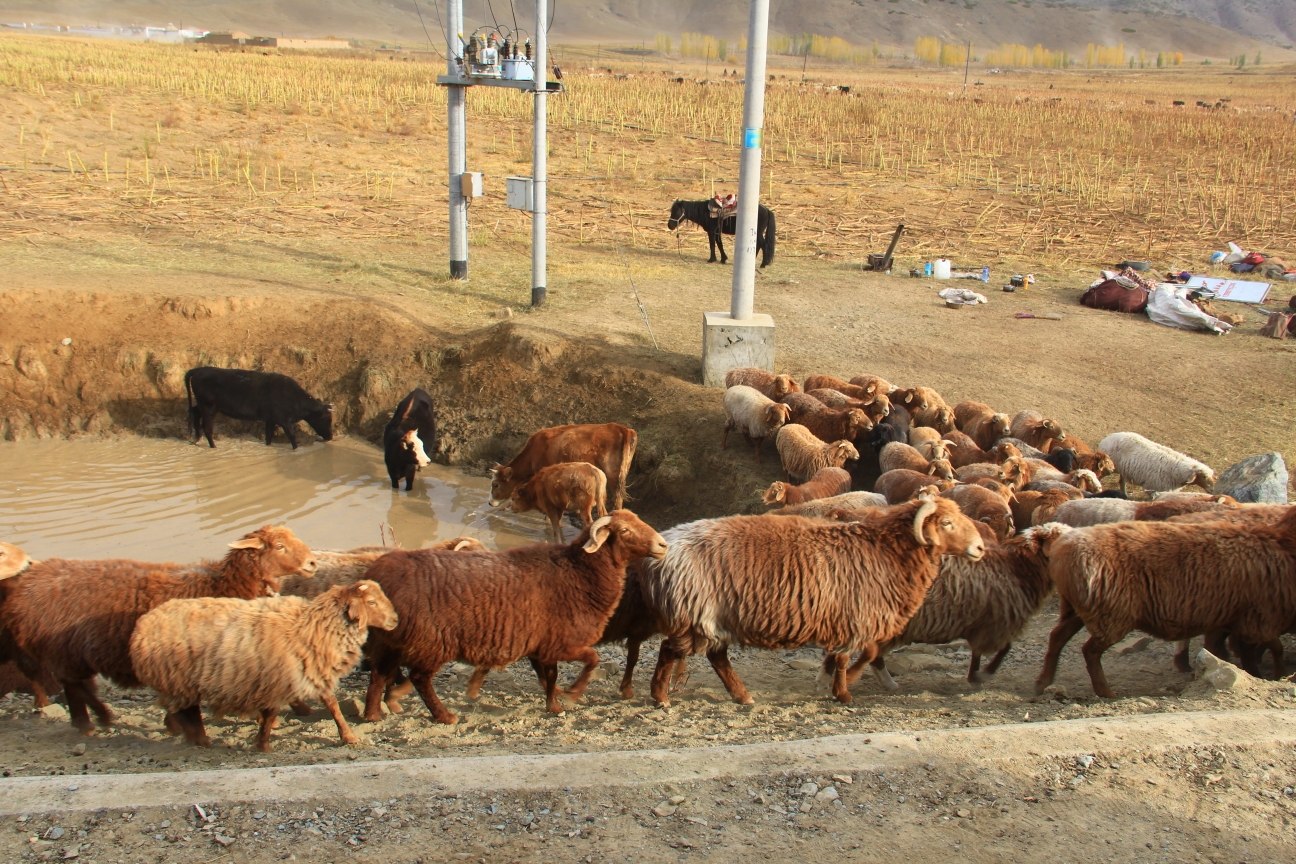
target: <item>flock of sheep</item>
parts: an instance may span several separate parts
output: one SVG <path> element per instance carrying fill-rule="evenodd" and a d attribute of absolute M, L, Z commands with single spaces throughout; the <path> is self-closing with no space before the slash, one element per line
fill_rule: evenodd
<path fill-rule="evenodd" d="M 637 436 L 617 423 L 540 429 L 511 463 L 495 470 L 491 496 L 550 516 L 559 542 L 496 552 L 464 537 L 418 551 L 369 547 L 343 552 L 312 551 L 286 528 L 268 526 L 232 542 L 222 560 L 189 565 L 117 561 L 32 560 L 19 548 L 0 542 L 0 663 L 13 661 L 29 679 L 38 707 L 61 685 L 73 724 L 87 734 L 114 717 L 96 692 L 96 676 L 157 691 L 168 731 L 209 746 L 201 711 L 256 718 L 263 751 L 284 705 L 305 713 L 316 699 L 331 711 L 343 742 L 356 742 L 333 696 L 338 681 L 365 656 L 371 672 L 363 719 L 374 722 L 415 688 L 436 722 L 456 722 L 432 685 L 438 670 L 454 660 L 476 667 L 466 695 L 474 699 L 487 672 L 528 658 L 553 712 L 580 698 L 600 660 L 594 646 L 625 640 L 628 654 L 620 694 L 633 697 L 632 677 L 643 641 L 662 636 L 650 695 L 666 707 L 690 655 L 704 653 L 735 701 L 754 701 L 727 658 L 730 644 L 782 650 L 817 645 L 835 699 L 851 702 L 850 685 L 868 665 L 886 688 L 895 689 L 884 662 L 888 652 L 907 643 L 969 642 L 971 682 L 985 681 L 1054 590 L 1062 607 L 1036 687 L 1039 693 L 1052 681 L 1061 649 L 1083 626 L 1091 634 L 1082 651 L 1097 695 L 1111 697 L 1100 660 L 1104 651 L 1135 629 L 1183 644 L 1175 663 L 1186 666 L 1186 640 L 1199 635 L 1222 657 L 1230 644 L 1253 675 L 1266 649 L 1283 675 L 1281 636 L 1296 627 L 1296 518 L 1285 505 L 1246 505 L 1210 492 L 1215 478 L 1209 466 L 1132 433 L 1115 433 L 1093 449 L 1048 418 L 1026 410 L 1011 418 L 975 401 L 950 407 L 930 388 L 896 388 L 878 377 L 790 379 L 750 368 L 730 372 L 722 447 L 737 429 L 761 456 L 762 441 L 771 436 L 787 476 L 764 493 L 771 513 L 699 520 L 658 533 L 627 509 L 605 510 L 609 482 L 618 508 Z M 586 527 L 572 543 L 562 543 L 557 514 L 577 511 Z M 572 687 L 558 688 L 558 662 L 583 664 Z M 1127 482 L 1160 494 L 1150 503 L 1127 500 Z M 1102 489 L 1109 474 L 1120 474 L 1120 491 Z M 1176 491 L 1192 483 L 1205 492 Z"/>

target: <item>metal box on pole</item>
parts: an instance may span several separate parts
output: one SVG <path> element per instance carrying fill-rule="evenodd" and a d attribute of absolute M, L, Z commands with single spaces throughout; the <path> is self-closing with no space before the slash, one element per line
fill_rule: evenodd
<path fill-rule="evenodd" d="M 462 196 L 469 201 L 483 196 L 483 176 L 481 172 L 465 172 L 460 175 L 460 187 Z"/>
<path fill-rule="evenodd" d="M 506 178 L 506 201 L 508 207 L 533 213 L 534 207 L 534 183 L 532 178 L 528 177 L 511 176 Z"/>

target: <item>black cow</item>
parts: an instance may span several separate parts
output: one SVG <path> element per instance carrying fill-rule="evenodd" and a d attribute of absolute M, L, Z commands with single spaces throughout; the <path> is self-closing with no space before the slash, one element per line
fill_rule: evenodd
<path fill-rule="evenodd" d="M 416 471 L 430 462 L 427 452 L 435 450 L 436 438 L 436 422 L 434 404 L 429 394 L 421 388 L 416 388 L 399 403 L 384 432 L 383 440 L 385 461 L 393 488 L 399 488 L 399 479 L 404 478 L 406 482 L 405 491 L 411 490 Z"/>
<path fill-rule="evenodd" d="M 215 418 L 218 412 L 234 419 L 264 421 L 266 445 L 271 445 L 276 425 L 282 428 L 293 448 L 298 446 L 295 428 L 297 422 L 304 419 L 326 442 L 333 438 L 333 406 L 311 396 L 293 379 L 282 374 L 198 366 L 185 374 L 185 384 L 189 402 L 189 421 L 195 444 L 204 433 L 211 447 L 215 447 L 212 436 Z"/>

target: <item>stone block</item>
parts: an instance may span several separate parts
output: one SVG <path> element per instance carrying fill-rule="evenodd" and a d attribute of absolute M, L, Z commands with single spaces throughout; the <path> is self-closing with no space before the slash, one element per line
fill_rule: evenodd
<path fill-rule="evenodd" d="M 723 388 L 725 375 L 730 369 L 741 367 L 754 367 L 773 372 L 775 355 L 775 325 L 770 315 L 758 314 L 747 320 L 734 320 L 727 313 L 712 312 L 704 314 L 702 361 L 704 386 Z"/>
<path fill-rule="evenodd" d="M 1229 467 L 1219 477 L 1214 490 L 1218 494 L 1229 495 L 1243 503 L 1287 504 L 1288 500 L 1288 474 L 1282 454 L 1273 452 L 1247 458 Z"/>

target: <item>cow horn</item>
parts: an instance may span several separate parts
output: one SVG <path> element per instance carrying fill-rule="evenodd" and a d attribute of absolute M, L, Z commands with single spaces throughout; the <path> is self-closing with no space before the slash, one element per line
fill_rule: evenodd
<path fill-rule="evenodd" d="M 923 533 L 923 526 L 926 519 L 936 511 L 937 505 L 936 501 L 929 500 L 924 502 L 919 508 L 916 513 L 913 524 L 913 529 L 914 535 L 920 545 L 925 546 L 929 545 Z"/>

